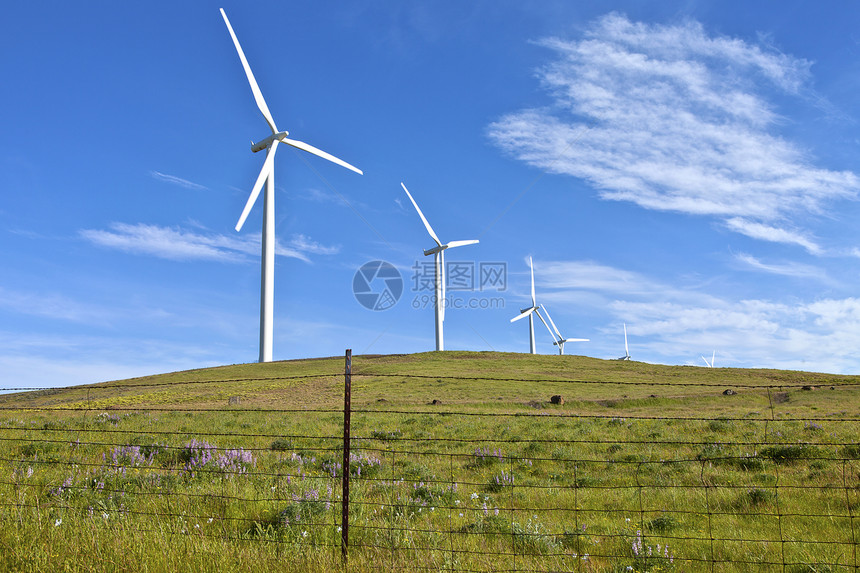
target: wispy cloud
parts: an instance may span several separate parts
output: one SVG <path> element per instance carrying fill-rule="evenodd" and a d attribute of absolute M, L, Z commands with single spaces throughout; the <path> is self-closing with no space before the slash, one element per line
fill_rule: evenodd
<path fill-rule="evenodd" d="M 822 269 L 809 265 L 793 262 L 778 264 L 763 262 L 752 255 L 744 253 L 739 253 L 735 255 L 735 259 L 745 267 L 753 270 L 778 275 L 806 279 L 810 278 L 819 280 L 823 282 L 833 282 Z"/>
<path fill-rule="evenodd" d="M 29 291 L 11 290 L 0 287 L 0 308 L 10 311 L 23 314 L 91 324 L 104 322 L 111 316 L 105 310 L 87 303 L 83 303 L 55 293 L 38 293 Z"/>
<path fill-rule="evenodd" d="M 554 99 L 554 107 L 510 113 L 488 126 L 489 136 L 498 146 L 520 160 L 547 171 L 579 177 L 591 183 L 604 199 L 630 201 L 644 208 L 723 218 L 730 229 L 761 240 L 796 244 L 817 255 L 822 249 L 800 231 L 787 231 L 785 221 L 811 213 L 822 213 L 827 202 L 856 195 L 860 182 L 856 173 L 818 168 L 802 148 L 772 133 L 780 119 L 767 96 L 802 93 L 808 81 L 810 62 L 732 38 L 708 35 L 698 22 L 669 26 L 636 23 L 614 13 L 595 22 L 581 40 L 545 39 L 539 43 L 556 53 L 556 61 L 538 71 L 538 77 Z"/>
<path fill-rule="evenodd" d="M 745 299 L 709 294 L 692 285 L 677 284 L 669 279 L 657 279 L 635 272 L 586 261 L 535 261 L 539 303 L 544 300 L 556 315 L 563 314 L 563 309 L 579 308 L 579 312 L 589 312 L 589 306 L 609 312 L 615 322 L 604 329 L 603 339 L 621 341 L 621 323 L 626 322 L 631 339 L 631 354 L 637 359 L 664 361 L 689 355 L 690 363 L 698 362 L 700 354 L 715 350 L 723 365 L 809 369 L 833 372 L 857 372 L 860 368 L 855 349 L 860 343 L 860 299 L 849 297 L 807 301 L 792 299 L 785 301 L 749 298 Z M 819 278 L 816 268 L 802 265 L 767 265 L 748 255 L 739 255 L 738 260 L 760 271 L 796 276 Z"/>
<path fill-rule="evenodd" d="M 617 299 L 660 301 L 684 301 L 688 303 L 709 299 L 710 295 L 696 292 L 690 285 L 673 286 L 633 271 L 620 269 L 588 260 L 582 261 L 535 261 L 537 285 L 547 300 L 563 301 L 581 297 L 581 293 L 590 293 L 590 298 L 601 297 L 603 306 L 609 306 L 612 301 Z"/>
<path fill-rule="evenodd" d="M 735 217 L 725 221 L 726 226 L 730 229 L 737 232 L 756 239 L 773 242 L 798 245 L 802 247 L 812 254 L 817 255 L 822 253 L 821 247 L 811 239 L 799 232 L 785 229 L 751 221 L 739 217 Z"/>
<path fill-rule="evenodd" d="M 198 190 L 207 190 L 208 188 L 204 186 L 179 177 L 155 171 L 151 171 L 150 174 L 155 179 L 177 185 L 187 189 Z"/>
<path fill-rule="evenodd" d="M 148 255 L 176 261 L 205 260 L 234 263 L 247 261 L 260 254 L 261 239 L 257 235 L 230 236 L 212 233 L 187 231 L 177 227 L 166 227 L 157 225 L 113 223 L 108 230 L 97 230 L 89 229 L 80 231 L 80 235 L 85 239 L 97 245 L 136 254 Z M 275 251 L 277 255 L 290 257 L 310 262 L 309 254 L 331 255 L 339 252 L 340 246 L 324 246 L 304 235 L 298 234 L 285 244 L 277 242 Z"/>

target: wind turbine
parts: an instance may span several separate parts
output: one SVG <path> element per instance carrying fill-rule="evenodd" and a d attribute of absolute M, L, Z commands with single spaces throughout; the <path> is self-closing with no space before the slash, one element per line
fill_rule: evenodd
<path fill-rule="evenodd" d="M 315 147 L 303 142 L 287 138 L 288 132 L 278 130 L 224 9 L 219 9 L 238 53 L 257 105 L 272 133 L 260 141 L 251 145 L 252 152 L 266 150 L 266 158 L 242 213 L 236 226 L 236 232 L 240 231 L 251 209 L 255 203 L 265 183 L 262 252 L 260 334 L 260 349 L 259 362 L 271 362 L 272 356 L 275 240 L 274 217 L 274 159 L 278 143 L 283 143 L 321 157 L 363 175 L 361 170 Z"/>
<path fill-rule="evenodd" d="M 703 356 L 701 356 L 703 360 L 709 368 L 714 368 L 715 352 L 715 350 L 712 355 L 712 358 L 710 362 Z"/>
<path fill-rule="evenodd" d="M 424 251 L 425 256 L 434 255 L 435 273 L 435 317 L 436 351 L 444 350 L 443 329 L 446 296 L 444 251 L 450 248 L 479 243 L 479 240 L 467 240 L 453 241 L 443 244 L 439 239 L 403 182 L 401 182 L 401 186 L 408 196 L 420 217 L 425 227 L 437 246 Z"/>
<path fill-rule="evenodd" d="M 534 274 L 532 258 L 530 255 L 529 260 L 531 276 L 531 296 L 532 306 L 525 309 L 521 309 L 520 314 L 509 321 L 512 323 L 527 316 L 529 319 L 530 354 L 537 354 L 535 345 L 534 328 L 534 319 L 533 314 L 537 314 L 540 319 L 546 326 L 546 324 L 539 312 L 535 295 Z"/>
<path fill-rule="evenodd" d="M 628 340 L 627 338 L 626 323 L 624 323 L 624 328 L 625 350 L 625 356 L 621 357 L 615 360 L 617 360 L 628 361 L 632 359 L 629 353 Z"/>
<path fill-rule="evenodd" d="M 564 338 L 559 331 L 547 310 L 543 304 L 539 306 L 546 314 L 547 318 L 552 326 L 552 331 L 543 319 L 539 312 L 538 316 L 542 321 L 549 331 L 554 340 L 554 345 L 558 346 L 560 355 L 564 355 L 564 344 L 567 342 L 572 342 L 589 341 L 589 339 L 581 338 Z"/>

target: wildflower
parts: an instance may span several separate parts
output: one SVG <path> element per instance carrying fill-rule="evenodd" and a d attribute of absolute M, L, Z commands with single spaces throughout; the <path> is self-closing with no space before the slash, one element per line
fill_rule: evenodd
<path fill-rule="evenodd" d="M 55 527 L 57 527 L 61 525 L 62 523 L 62 519 L 60 518 L 55 521 Z"/>
<path fill-rule="evenodd" d="M 342 532 L 342 527 L 340 526 L 337 527 L 337 532 Z"/>
<path fill-rule="evenodd" d="M 473 492 L 470 497 L 471 497 L 472 500 L 475 500 L 479 498 L 478 494 Z"/>
<path fill-rule="evenodd" d="M 460 517 L 463 517 L 464 515 L 461 511 L 459 514 Z"/>
<path fill-rule="evenodd" d="M 102 515 L 105 520 L 107 520 L 109 518 L 109 514 L 105 512 L 103 512 Z"/>
<path fill-rule="evenodd" d="M 308 536 L 308 532 L 307 531 L 303 531 L 302 533 L 302 537 L 305 538 Z"/>
<path fill-rule="evenodd" d="M 33 473 L 33 468 L 28 466 L 27 473 L 27 478 L 28 478 L 32 477 Z"/>

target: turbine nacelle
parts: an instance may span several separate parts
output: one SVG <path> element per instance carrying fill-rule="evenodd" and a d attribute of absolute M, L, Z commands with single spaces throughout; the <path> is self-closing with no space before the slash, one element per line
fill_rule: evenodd
<path fill-rule="evenodd" d="M 449 248 L 449 245 L 445 244 L 447 245 L 440 245 L 432 248 L 428 250 L 423 251 L 425 256 L 428 256 L 433 255 Z"/>
<path fill-rule="evenodd" d="M 251 149 L 254 153 L 261 151 L 268 148 L 276 140 L 281 141 L 289 135 L 289 132 L 285 131 L 280 131 L 282 132 L 275 133 L 260 141 L 255 143 L 252 142 Z"/>

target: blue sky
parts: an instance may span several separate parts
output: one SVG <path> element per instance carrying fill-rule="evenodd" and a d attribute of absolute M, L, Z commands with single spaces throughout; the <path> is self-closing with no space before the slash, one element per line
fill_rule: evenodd
<path fill-rule="evenodd" d="M 528 256 L 534 257 L 537 295 L 566 337 L 587 337 L 591 342 L 568 344 L 565 352 L 603 358 L 624 355 L 623 323 L 635 361 L 705 366 L 700 357 L 716 352 L 716 365 L 860 373 L 860 203 L 860 97 L 860 6 L 851 2 L 492 2 L 424 2 L 90 3 L 16 3 L 4 9 L 0 149 L 0 382 L 4 387 L 61 386 L 214 365 L 251 362 L 258 356 L 261 204 L 256 206 L 240 234 L 233 229 L 264 159 L 249 144 L 268 136 L 218 8 L 226 9 L 278 127 L 363 169 L 363 176 L 285 146 L 276 159 L 275 359 L 366 353 L 409 353 L 434 349 L 434 317 L 420 280 L 432 240 L 400 187 L 403 180 L 442 240 L 481 239 L 479 244 L 448 251 L 447 261 L 474 265 L 474 289 L 453 290 L 445 324 L 446 349 L 527 352 L 527 323 L 508 323 L 528 302 Z M 372 260 L 385 260 L 401 270 L 405 288 L 397 304 L 383 312 L 366 310 L 351 292 L 356 269 Z M 504 264 L 506 282 L 481 284 L 480 265 Z M 556 352 L 540 323 L 536 331 L 539 353 Z"/>

